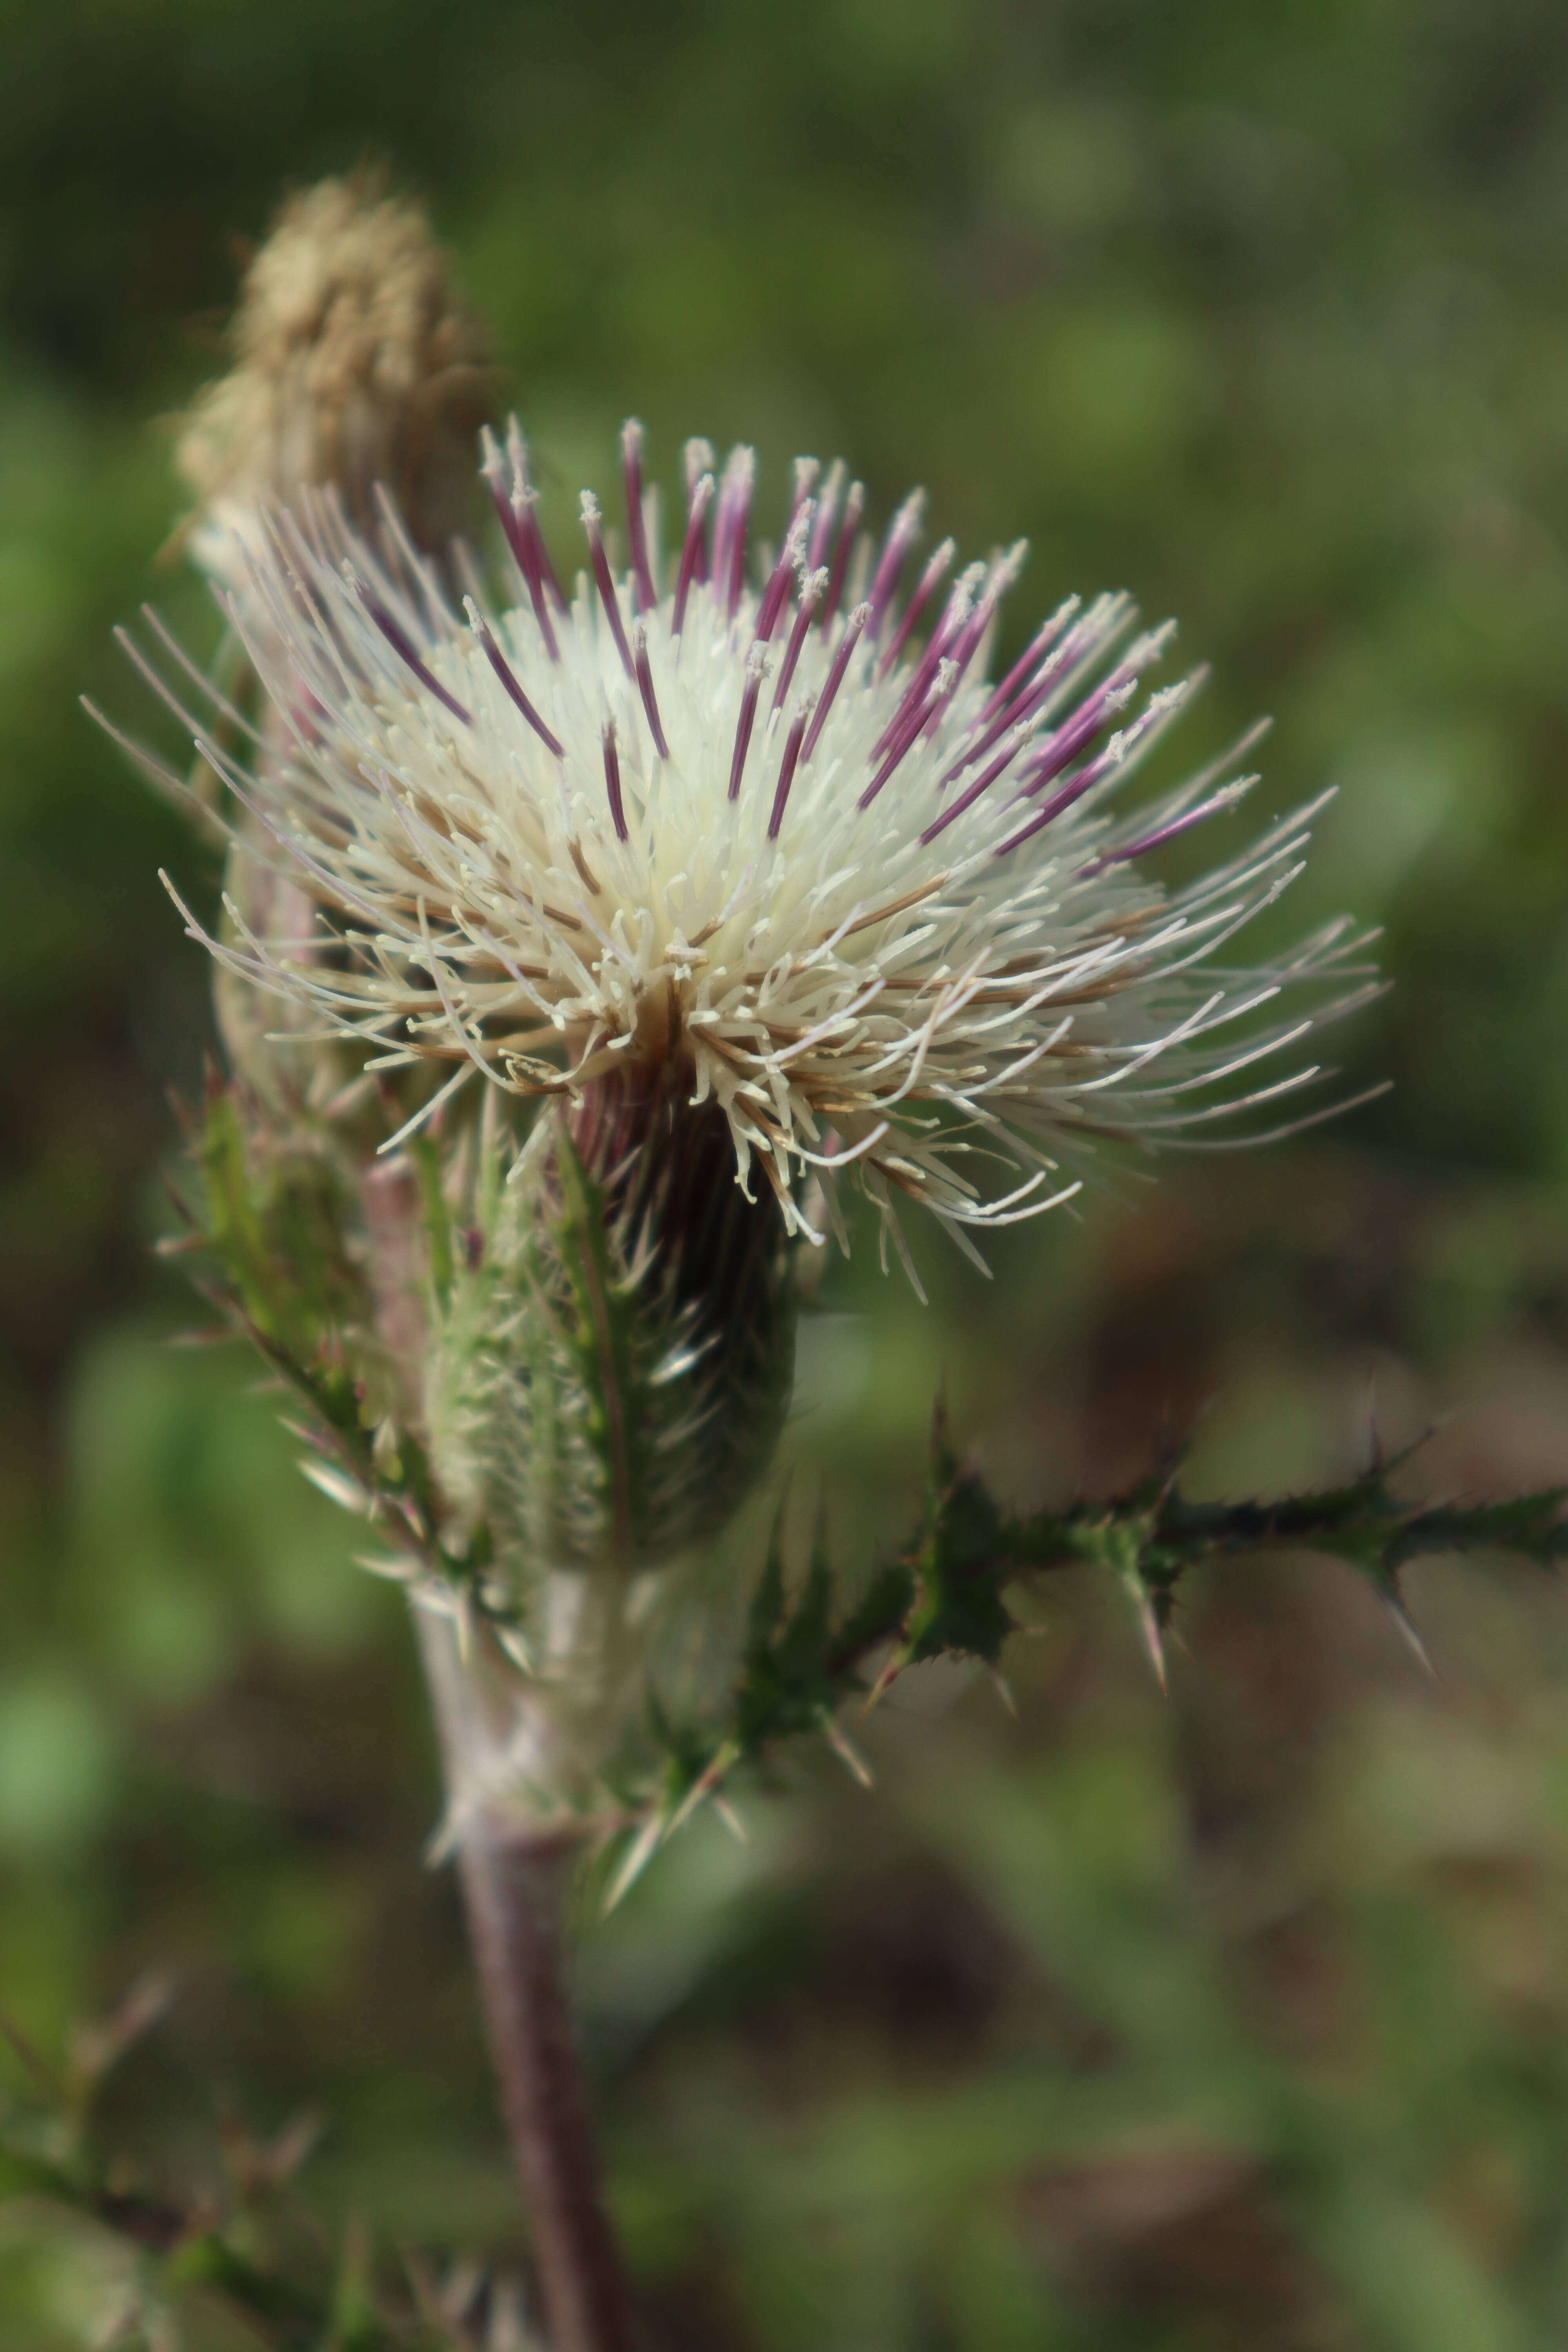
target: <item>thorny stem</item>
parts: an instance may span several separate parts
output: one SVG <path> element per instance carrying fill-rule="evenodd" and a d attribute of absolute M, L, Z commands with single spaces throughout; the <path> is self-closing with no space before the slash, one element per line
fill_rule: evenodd
<path fill-rule="evenodd" d="M 508 1728 L 487 1710 L 481 1678 L 459 1653 L 457 1630 L 449 1621 L 416 1609 L 415 1615 L 447 1782 L 459 1880 L 510 2147 L 526 2206 L 541 2291 L 556 2352 L 632 2352 L 633 2323 L 620 2263 L 601 2196 L 598 2164 L 564 1985 L 562 1922 L 575 1841 L 534 1825 L 498 1789 Z M 412 1393 L 424 1339 L 419 1202 L 416 1179 L 405 1161 L 373 1170 L 364 1190 L 380 1329 Z"/>

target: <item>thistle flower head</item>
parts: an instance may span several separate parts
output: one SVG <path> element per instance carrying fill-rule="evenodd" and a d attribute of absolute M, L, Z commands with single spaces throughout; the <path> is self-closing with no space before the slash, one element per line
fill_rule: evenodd
<path fill-rule="evenodd" d="M 416 543 L 438 553 L 470 514 L 473 437 L 489 412 L 493 377 L 487 329 L 454 289 L 448 263 L 416 204 L 382 194 L 370 175 L 324 182 L 290 198 L 247 270 L 231 334 L 236 363 L 197 400 L 178 446 L 175 462 L 201 501 L 189 527 L 195 553 L 217 573 L 237 577 L 237 541 L 253 541 L 262 509 L 296 501 L 309 487 L 331 483 L 361 529 L 375 528 L 374 488 L 384 483 L 395 497 Z"/>
<path fill-rule="evenodd" d="M 424 1110 L 467 1083 L 581 1104 L 610 1078 L 721 1114 L 743 1192 L 766 1184 L 790 1230 L 805 1229 L 805 1176 L 819 1177 L 835 1223 L 844 1183 L 868 1193 L 896 1239 L 899 1204 L 922 1203 L 958 1235 L 1037 1213 L 1069 1197 L 1084 1150 L 1108 1134 L 1178 1143 L 1295 1090 L 1320 1073 L 1288 1057 L 1315 1019 L 1345 1006 L 1346 926 L 1335 923 L 1278 962 L 1233 969 L 1228 944 L 1298 872 L 1309 810 L 1168 894 L 1144 864 L 1183 833 L 1225 823 L 1255 779 L 1234 773 L 1255 740 L 1149 804 L 1131 802 L 1127 782 L 1188 701 L 1195 678 L 1146 690 L 1171 632 L 1141 630 L 1124 595 L 1062 603 L 1000 679 L 986 671 L 999 606 L 1022 564 L 1022 546 L 954 572 L 951 541 L 915 569 L 920 500 L 901 507 L 879 547 L 860 537 L 861 486 L 802 460 L 777 549 L 753 550 L 752 451 L 737 449 L 718 474 L 705 444 L 690 444 L 679 549 L 661 555 L 635 424 L 624 436 L 627 562 L 616 566 L 597 501 L 582 497 L 585 562 L 570 598 L 561 590 L 538 525 L 521 435 L 485 448 L 485 468 L 510 556 L 510 595 L 450 595 L 394 514 L 374 545 L 329 494 L 272 515 L 229 604 L 277 713 L 279 751 L 251 768 L 214 744 L 205 751 L 317 906 L 318 937 L 295 950 L 232 922 L 214 950 L 233 972 L 354 1040 L 374 1066 L 434 1068 Z"/>

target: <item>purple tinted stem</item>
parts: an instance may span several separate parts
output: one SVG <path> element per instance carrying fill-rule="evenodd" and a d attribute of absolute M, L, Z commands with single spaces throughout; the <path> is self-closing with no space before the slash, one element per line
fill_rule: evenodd
<path fill-rule="evenodd" d="M 1058 729 L 1029 761 L 1026 789 L 1031 795 L 1040 791 L 1051 779 L 1061 772 L 1079 752 L 1088 747 L 1109 714 L 1110 694 L 1102 688 L 1092 696 Z"/>
<path fill-rule="evenodd" d="M 993 692 L 980 716 L 983 722 L 987 721 L 1009 704 L 1017 690 L 1055 643 L 1079 610 L 1079 599 L 1073 598 L 1045 624 Z"/>
<path fill-rule="evenodd" d="M 809 569 L 816 570 L 824 563 L 831 541 L 840 499 L 843 493 L 845 469 L 842 461 L 835 459 L 824 485 L 812 532 L 806 559 Z"/>
<path fill-rule="evenodd" d="M 658 600 L 650 565 L 646 530 L 641 474 L 642 428 L 636 420 L 627 420 L 622 433 L 628 540 L 639 612 L 646 613 L 654 608 Z"/>
<path fill-rule="evenodd" d="M 617 651 L 628 679 L 635 677 L 635 668 L 600 529 L 596 509 L 584 494 L 583 519 L 588 541 L 592 568 Z"/>
<path fill-rule="evenodd" d="M 502 462 L 500 452 L 488 435 L 484 470 L 497 516 L 519 571 L 526 580 L 530 575 L 531 553 L 511 499 L 504 485 Z"/>
<path fill-rule="evenodd" d="M 1048 654 L 1025 691 L 996 713 L 943 777 L 944 783 L 982 757 L 1007 728 L 1023 723 L 1056 690 L 1063 675 L 1096 644 L 1095 633 L 1086 628 L 1076 629 Z M 1107 678 L 1101 692 L 1110 692 L 1128 676 L 1136 676 L 1136 671 L 1125 667 Z"/>
<path fill-rule="evenodd" d="M 738 799 L 746 759 L 752 730 L 762 680 L 761 658 L 749 665 L 741 704 L 727 797 L 732 803 Z"/>
<path fill-rule="evenodd" d="M 541 580 L 561 614 L 565 616 L 569 607 L 552 562 L 536 514 L 531 491 L 521 500 L 523 506 L 522 527 L 527 536 Z"/>
<path fill-rule="evenodd" d="M 872 758 L 878 758 L 902 734 L 912 712 L 924 707 L 929 688 L 943 656 L 944 647 L 963 618 L 963 590 L 961 585 L 953 590 L 945 613 L 909 679 L 894 712 L 873 748 Z"/>
<path fill-rule="evenodd" d="M 1015 740 L 1008 743 L 981 774 L 921 835 L 921 844 L 926 846 L 963 813 L 1015 761 L 1021 746 Z"/>
<path fill-rule="evenodd" d="M 869 606 L 862 602 L 851 614 L 844 635 L 835 655 L 809 727 L 803 749 L 803 759 L 809 761 L 835 698 L 869 617 Z"/>
<path fill-rule="evenodd" d="M 956 551 L 956 543 L 950 538 L 930 559 L 922 572 L 897 629 L 881 658 L 879 674 L 886 675 L 895 667 L 931 593 L 951 564 Z"/>
<path fill-rule="evenodd" d="M 755 630 L 756 640 L 762 644 L 769 642 L 789 593 L 791 581 L 803 554 L 806 530 L 805 522 L 792 520 L 784 543 L 764 590 Z"/>
<path fill-rule="evenodd" d="M 640 622 L 637 625 L 635 654 L 636 674 L 643 705 L 658 756 L 668 761 L 669 754 L 657 703 L 647 648 L 646 626 Z"/>
<path fill-rule="evenodd" d="M 563 757 L 563 747 L 542 718 L 518 681 L 483 617 L 476 617 L 476 629 L 493 670 L 521 716 L 554 756 Z"/>
<path fill-rule="evenodd" d="M 871 612 L 869 625 L 874 636 L 879 633 L 905 561 L 919 531 L 924 495 L 917 491 L 901 505 L 888 532 L 868 594 Z"/>
<path fill-rule="evenodd" d="M 915 743 L 927 721 L 940 708 L 942 696 L 934 695 L 910 710 L 889 744 L 880 766 L 859 799 L 858 806 L 864 810 L 876 798 Z"/>
<path fill-rule="evenodd" d="M 800 604 L 787 645 L 773 701 L 773 710 L 781 709 L 786 697 L 817 604 L 826 585 L 826 574 L 820 572 L 812 575 L 803 586 Z"/>
<path fill-rule="evenodd" d="M 1215 814 L 1234 805 L 1241 796 L 1240 788 L 1232 783 L 1191 809 L 1134 840 L 1109 849 L 1081 870 L 1086 873 L 1097 872 L 1111 865 L 1121 863 L 1168 844 Z"/>
<path fill-rule="evenodd" d="M 768 828 L 768 837 L 774 840 L 778 835 L 800 752 L 803 739 L 811 717 L 809 700 L 797 713 L 791 724 L 786 740 Z"/>
<path fill-rule="evenodd" d="M 855 481 L 851 486 L 846 501 L 842 526 L 833 561 L 828 586 L 821 612 L 820 625 L 824 632 L 830 626 L 841 599 L 855 540 L 865 504 L 864 485 Z"/>
<path fill-rule="evenodd" d="M 618 837 L 624 842 L 630 838 L 624 813 L 621 776 L 614 720 L 605 723 L 602 731 L 602 744 L 606 791 L 611 815 Z"/>
<path fill-rule="evenodd" d="M 471 714 L 432 673 L 400 626 L 378 602 L 364 594 L 362 589 L 362 599 L 370 616 L 395 652 L 420 683 L 465 725 L 472 726 Z"/>
<path fill-rule="evenodd" d="M 705 552 L 704 527 L 707 511 L 716 488 L 712 473 L 704 473 L 692 488 L 687 529 L 682 550 L 672 621 L 672 633 L 678 636 L 682 631 L 689 593 Z"/>
<path fill-rule="evenodd" d="M 523 535 L 528 556 L 524 568 L 535 616 L 548 656 L 552 664 L 559 661 L 559 647 L 550 615 L 539 559 L 538 531 L 536 527 L 532 533 Z"/>

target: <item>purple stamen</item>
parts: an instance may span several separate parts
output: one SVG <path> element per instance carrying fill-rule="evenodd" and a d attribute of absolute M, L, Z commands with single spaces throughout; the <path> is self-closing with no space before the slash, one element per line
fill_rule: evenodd
<path fill-rule="evenodd" d="M 1020 724 L 1036 711 L 1056 689 L 1062 676 L 1094 649 L 1103 635 L 1102 629 L 1086 623 L 1068 635 L 1047 656 L 1024 693 L 997 713 L 943 777 L 944 784 L 982 756 L 1008 727 Z M 1138 674 L 1138 662 L 1125 662 L 1106 679 L 1102 692 L 1112 691 Z"/>
<path fill-rule="evenodd" d="M 886 676 L 896 665 L 926 603 L 951 564 L 956 551 L 956 541 L 949 538 L 932 555 L 923 571 L 893 636 L 881 659 L 879 675 Z"/>
<path fill-rule="evenodd" d="M 964 812 L 1015 761 L 1022 745 L 1022 735 L 1014 735 L 981 775 L 921 835 L 921 845 L 927 845 Z"/>
<path fill-rule="evenodd" d="M 803 747 L 803 758 L 809 761 L 831 706 L 869 617 L 869 605 L 864 602 L 854 608 L 831 665 Z"/>
<path fill-rule="evenodd" d="M 741 703 L 727 797 L 732 803 L 737 800 L 753 726 L 765 658 L 762 648 L 754 645 L 747 656 L 745 682 Z"/>
<path fill-rule="evenodd" d="M 564 616 L 570 609 L 552 563 L 534 510 L 535 494 L 528 478 L 526 445 L 515 416 L 509 425 L 508 451 L 513 472 L 512 502 L 521 526 L 527 534 L 541 577 L 560 614 Z"/>
<path fill-rule="evenodd" d="M 1045 624 L 990 696 L 979 717 L 984 724 L 1009 704 L 1016 689 L 1021 687 L 1079 610 L 1081 600 L 1073 595 Z"/>
<path fill-rule="evenodd" d="M 803 739 L 812 716 L 812 698 L 806 697 L 793 720 L 786 740 L 768 828 L 769 840 L 777 838 L 800 752 Z"/>
<path fill-rule="evenodd" d="M 925 503 L 925 493 L 919 489 L 911 493 L 898 511 L 888 532 L 869 593 L 871 614 L 869 625 L 873 636 L 879 634 L 882 622 L 896 588 L 898 579 L 908 554 L 919 534 Z"/>
<path fill-rule="evenodd" d="M 942 616 L 911 674 L 895 711 L 874 746 L 871 757 L 879 758 L 904 729 L 913 709 L 925 705 L 928 690 L 949 645 L 970 614 L 972 593 L 968 573 L 952 589 Z"/>
<path fill-rule="evenodd" d="M 487 425 L 481 432 L 482 468 L 500 525 L 520 572 L 527 580 L 530 565 L 526 541 L 506 488 L 503 458 L 490 429 Z"/>
<path fill-rule="evenodd" d="M 769 643 L 789 593 L 791 581 L 802 560 L 809 530 L 812 509 L 809 500 L 805 510 L 791 525 L 783 548 L 764 590 L 755 630 L 757 642 Z"/>
<path fill-rule="evenodd" d="M 853 482 L 846 500 L 842 526 L 834 557 L 828 587 L 820 616 L 820 626 L 825 634 L 831 624 L 842 594 L 854 542 L 865 504 L 865 488 L 860 482 Z"/>
<path fill-rule="evenodd" d="M 802 586 L 800 604 L 787 645 L 773 703 L 773 710 L 781 709 L 788 692 L 812 619 L 826 584 L 828 575 L 825 569 L 808 575 Z"/>
<path fill-rule="evenodd" d="M 716 593 L 727 594 L 729 617 L 732 618 L 739 596 L 739 584 L 743 583 L 744 547 L 754 470 L 754 453 L 746 446 L 736 446 L 726 462 L 714 529 L 712 561 L 712 577 Z"/>
<path fill-rule="evenodd" d="M 639 612 L 647 613 L 657 605 L 658 598 L 648 556 L 643 500 L 641 468 L 644 433 L 638 421 L 628 418 L 623 429 L 623 453 L 629 547 Z"/>
<path fill-rule="evenodd" d="M 695 437 L 686 443 L 684 452 L 689 516 L 702 478 L 709 477 L 710 497 L 714 457 L 711 445 L 702 438 Z M 698 568 L 694 576 L 705 582 L 708 578 L 707 549 L 705 543 L 698 549 Z"/>
<path fill-rule="evenodd" d="M 620 770 L 615 724 L 612 719 L 606 721 L 602 730 L 602 743 L 606 791 L 611 815 L 618 837 L 624 842 L 630 838 L 624 814 Z"/>
<path fill-rule="evenodd" d="M 672 634 L 679 636 L 682 631 L 689 594 L 693 580 L 705 574 L 705 547 L 704 526 L 706 515 L 715 489 L 714 477 L 706 471 L 691 488 L 687 530 L 681 557 L 672 621 Z"/>
<path fill-rule="evenodd" d="M 628 679 L 635 677 L 635 668 L 599 524 L 599 508 L 592 493 L 585 491 L 581 494 L 582 519 L 588 541 L 592 567 L 600 595 L 619 656 Z"/>
<path fill-rule="evenodd" d="M 1246 782 L 1237 781 L 1221 789 L 1201 803 L 1131 842 L 1109 849 L 1080 870 L 1087 877 L 1115 864 L 1125 862 L 1152 850 L 1163 846 L 1213 815 L 1234 806 L 1248 789 Z"/>
<path fill-rule="evenodd" d="M 367 613 L 399 658 L 406 665 L 417 680 L 465 725 L 472 726 L 471 714 L 432 673 L 398 624 L 356 579 L 353 582 Z"/>
<path fill-rule="evenodd" d="M 545 575 L 541 565 L 541 541 L 531 502 L 534 491 L 529 491 L 512 502 L 512 511 L 520 520 L 520 538 L 521 541 L 521 574 L 529 584 L 529 600 L 533 605 L 533 616 L 538 622 L 538 635 L 543 638 L 550 661 L 561 661 L 562 650 L 555 641 L 555 625 L 550 619 L 550 605 L 545 600 Z M 532 521 L 534 530 L 526 530 Z"/>
<path fill-rule="evenodd" d="M 659 759 L 668 760 L 669 755 L 657 703 L 648 654 L 646 624 L 640 620 L 635 625 L 634 636 L 636 674 L 645 711 Z"/>
<path fill-rule="evenodd" d="M 889 744 L 882 763 L 858 802 L 862 809 L 869 805 L 907 755 L 929 722 L 940 715 L 940 711 L 955 681 L 952 674 L 952 666 L 944 664 L 939 669 L 935 688 L 927 700 L 911 709 Z"/>
<path fill-rule="evenodd" d="M 1027 840 L 1081 800 L 1119 761 L 1120 754 L 1113 755 L 1110 746 L 1107 750 L 1068 778 L 1042 803 L 1037 814 L 1002 846 L 1010 849 Z M 1038 789 L 1038 780 L 1016 797 L 1026 797 Z"/>
<path fill-rule="evenodd" d="M 825 562 L 844 488 L 846 469 L 842 460 L 835 459 L 830 467 L 824 487 L 807 554 L 808 569 L 816 570 Z"/>
<path fill-rule="evenodd" d="M 502 460 L 497 446 L 486 427 L 484 468 L 498 514 L 510 551 L 528 588 L 536 621 L 552 664 L 559 660 L 559 650 L 545 600 L 537 530 L 530 531 L 531 493 L 518 470 L 514 457 L 512 490 L 509 496 L 502 478 Z"/>
<path fill-rule="evenodd" d="M 970 620 L 959 630 L 945 658 L 951 665 L 952 674 L 939 705 L 925 721 L 923 731 L 932 735 L 942 712 L 952 700 L 966 671 L 984 638 L 996 609 L 997 596 L 994 589 L 988 589 Z"/>
<path fill-rule="evenodd" d="M 488 625 L 470 603 L 468 609 L 471 622 L 495 673 L 518 710 L 552 755 L 563 757 L 563 747 L 540 715 L 518 681 Z"/>
<path fill-rule="evenodd" d="M 1030 761 L 1024 791 L 1031 797 L 1059 773 L 1087 747 L 1109 716 L 1127 699 L 1131 691 L 1133 680 L 1117 684 L 1110 682 L 1090 695 L 1082 706 L 1058 729 Z"/>

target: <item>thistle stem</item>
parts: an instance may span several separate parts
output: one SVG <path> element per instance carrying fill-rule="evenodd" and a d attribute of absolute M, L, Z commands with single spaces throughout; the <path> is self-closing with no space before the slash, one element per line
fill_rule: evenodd
<path fill-rule="evenodd" d="M 617 2252 L 601 2198 L 598 2164 L 565 1989 L 561 1930 L 575 1841 L 531 1822 L 516 1798 L 516 1746 L 529 1731 L 520 1678 L 494 1654 L 483 1627 L 476 1628 L 466 1657 L 452 1622 L 418 1607 L 413 1612 L 441 1749 L 467 1919 L 510 2147 L 528 2215 L 531 2241 L 554 2352 L 632 2352 L 633 2323 Z M 409 1163 L 401 1157 L 369 1172 L 363 1193 L 378 1329 L 405 1390 L 404 1411 L 417 1427 L 426 1330 L 424 1244 L 417 1185 Z"/>
<path fill-rule="evenodd" d="M 531 2237 L 553 2352 L 632 2352 L 633 2323 L 617 2252 L 601 2196 L 599 2168 L 564 1984 L 562 1923 L 574 1847 L 558 1835 L 531 1831 L 514 1811 L 487 1804 L 474 1784 L 476 1737 L 482 1739 L 475 1697 L 449 1622 L 415 1612 L 450 1788 L 458 1800 L 458 1869 L 508 2135 L 529 2218 Z"/>

